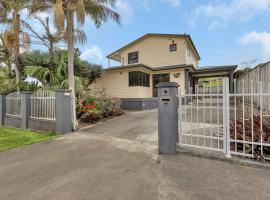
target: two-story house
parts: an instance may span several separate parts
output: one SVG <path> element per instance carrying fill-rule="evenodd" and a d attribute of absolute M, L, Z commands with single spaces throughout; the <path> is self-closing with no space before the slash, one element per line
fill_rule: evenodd
<path fill-rule="evenodd" d="M 100 78 L 98 78 L 94 84 L 94 88 L 105 88 L 109 94 L 118 97 L 122 99 L 122 104 L 124 109 L 140 110 L 153 108 L 157 106 L 157 84 L 160 82 L 175 82 L 179 84 L 181 93 L 184 93 L 188 87 L 194 85 L 199 77 L 220 76 L 231 76 L 237 66 L 226 66 L 202 68 L 198 68 L 198 64 L 200 60 L 200 56 L 190 36 L 185 34 L 147 34 L 130 43 L 107 56 L 107 58 L 121 63 L 120 66 L 106 68 Z"/>

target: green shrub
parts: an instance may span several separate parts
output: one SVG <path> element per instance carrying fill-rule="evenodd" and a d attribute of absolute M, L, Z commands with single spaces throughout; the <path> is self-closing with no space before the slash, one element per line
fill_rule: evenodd
<path fill-rule="evenodd" d="M 119 116 L 123 114 L 123 112 L 121 108 L 121 103 L 120 99 L 111 96 L 107 94 L 105 90 L 104 89 L 95 92 L 94 91 L 92 95 L 87 96 L 77 107 L 77 117 L 81 119 L 84 122 L 95 122 L 101 119 L 110 117 L 115 116 Z"/>

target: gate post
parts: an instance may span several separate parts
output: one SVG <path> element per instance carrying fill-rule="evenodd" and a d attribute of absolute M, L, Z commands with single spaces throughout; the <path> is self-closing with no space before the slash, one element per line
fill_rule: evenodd
<path fill-rule="evenodd" d="M 29 119 L 31 115 L 31 102 L 30 98 L 33 93 L 34 92 L 28 92 L 26 91 L 21 93 L 21 116 L 22 122 L 21 127 L 24 129 L 28 129 L 29 123 Z"/>
<path fill-rule="evenodd" d="M 60 134 L 63 134 L 72 132 L 72 110 L 71 105 L 72 107 L 71 100 L 71 90 L 65 89 L 60 89 L 56 91 L 56 132 Z"/>
<path fill-rule="evenodd" d="M 6 111 L 6 95 L 4 94 L 0 94 L 0 126 L 3 126 L 4 124 L 4 119 Z"/>
<path fill-rule="evenodd" d="M 176 154 L 176 147 L 178 140 L 178 106 L 179 102 L 178 97 L 178 89 L 179 85 L 177 83 L 167 82 L 163 82 L 158 84 L 158 94 L 159 98 L 158 113 L 158 147 L 159 153 L 166 154 L 172 154 L 170 155 Z"/>
<path fill-rule="evenodd" d="M 230 85 L 229 79 L 230 78 L 227 77 L 223 78 L 223 144 L 224 152 L 226 157 L 231 158 L 230 147 L 230 89 L 229 91 Z"/>

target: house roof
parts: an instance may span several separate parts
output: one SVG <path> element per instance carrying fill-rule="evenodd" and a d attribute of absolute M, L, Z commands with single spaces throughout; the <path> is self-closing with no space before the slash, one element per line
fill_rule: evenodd
<path fill-rule="evenodd" d="M 186 38 L 190 43 L 193 48 L 198 59 L 201 59 L 199 54 L 190 35 L 186 34 L 162 34 L 152 33 L 148 33 L 130 43 L 119 49 L 108 55 L 107 58 L 109 58 L 113 59 L 113 56 L 115 56 L 125 49 L 137 43 L 138 42 L 143 40 L 148 37 L 154 36 L 171 37 L 177 37 Z"/>
<path fill-rule="evenodd" d="M 170 66 L 155 67 L 155 68 L 142 64 L 131 64 L 133 65 L 128 65 L 122 66 L 112 67 L 104 69 L 106 71 L 110 71 L 124 69 L 140 67 L 142 67 L 152 71 L 155 71 L 170 70 L 182 68 L 183 69 L 188 69 L 192 76 L 197 77 L 208 77 L 227 76 L 231 74 L 231 73 L 235 71 L 235 69 L 239 66 L 235 65 L 215 66 L 202 67 L 196 68 L 192 65 L 183 64 Z"/>
<path fill-rule="evenodd" d="M 179 64 L 181 65 L 166 66 L 158 67 L 154 68 L 143 64 L 131 64 L 133 65 L 128 65 L 112 67 L 104 69 L 104 71 L 110 71 L 122 69 L 133 68 L 137 67 L 141 67 L 154 71 L 158 71 L 174 69 L 183 68 L 192 68 L 194 71 L 194 67 L 193 65 Z"/>

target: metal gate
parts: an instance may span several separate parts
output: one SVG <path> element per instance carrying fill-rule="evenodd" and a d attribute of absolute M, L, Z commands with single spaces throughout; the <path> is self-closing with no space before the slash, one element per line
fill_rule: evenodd
<path fill-rule="evenodd" d="M 225 112 L 226 108 L 227 101 L 225 94 L 229 90 L 228 86 L 229 84 L 227 79 L 220 79 L 211 81 L 207 84 L 197 85 L 195 89 L 191 87 L 188 92 L 184 92 L 184 94 L 179 93 L 179 101 L 180 99 L 179 108 L 179 142 L 180 146 L 187 147 L 192 147 L 199 148 L 216 151 L 227 153 L 227 148 L 226 139 L 227 135 L 226 116 Z"/>
<path fill-rule="evenodd" d="M 270 87 L 264 90 L 263 83 L 246 83 L 243 81 L 234 81 L 234 93 L 229 93 L 229 78 L 224 78 L 220 80 L 211 81 L 207 84 L 197 85 L 195 89 L 191 88 L 188 92 L 179 93 L 179 145 L 183 147 L 192 147 L 222 152 L 228 157 L 234 155 L 265 160 L 270 160 Z M 213 89 L 217 86 L 220 89 Z"/>

